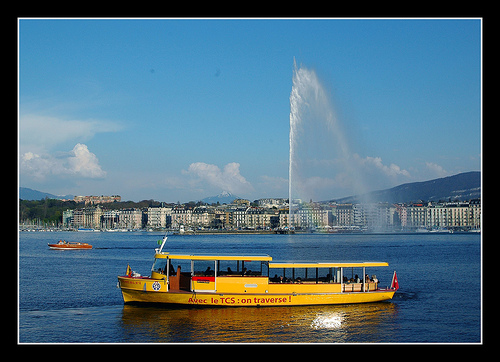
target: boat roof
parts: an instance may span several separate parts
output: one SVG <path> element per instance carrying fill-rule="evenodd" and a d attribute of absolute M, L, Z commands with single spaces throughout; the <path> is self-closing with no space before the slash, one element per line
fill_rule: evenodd
<path fill-rule="evenodd" d="M 156 259 L 166 259 L 201 260 L 207 261 L 226 260 L 260 261 L 269 261 L 269 268 L 320 268 L 343 267 L 371 267 L 388 266 L 388 262 L 379 262 L 375 261 L 359 262 L 330 261 L 326 262 L 304 262 L 300 261 L 296 262 L 272 262 L 272 257 L 268 255 L 233 255 L 227 254 L 223 255 L 219 254 L 185 254 L 164 252 L 154 254 Z"/>
<path fill-rule="evenodd" d="M 275 262 L 269 263 L 269 268 L 321 268 L 344 267 L 371 267 L 388 266 L 388 262 L 367 261 L 369 262 L 335 262 Z"/>
<path fill-rule="evenodd" d="M 155 258 L 183 259 L 188 260 L 224 260 L 232 260 L 255 261 L 272 261 L 272 257 L 268 255 L 226 255 L 202 254 L 178 254 L 166 252 L 156 253 Z"/>

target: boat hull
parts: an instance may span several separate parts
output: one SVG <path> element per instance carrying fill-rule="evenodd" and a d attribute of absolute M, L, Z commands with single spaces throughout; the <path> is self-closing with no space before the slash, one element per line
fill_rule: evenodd
<path fill-rule="evenodd" d="M 119 277 L 119 285 L 121 289 L 124 303 L 152 303 L 176 305 L 197 306 L 246 307 L 279 306 L 324 305 L 378 302 L 391 299 L 396 290 L 380 290 L 369 292 L 309 293 L 229 293 L 207 292 L 193 292 L 180 290 L 172 291 L 167 291 L 168 286 L 164 280 L 157 280 L 146 278 Z"/>
<path fill-rule="evenodd" d="M 49 248 L 55 250 L 69 250 L 88 249 L 92 249 L 92 245 L 84 244 L 77 245 L 69 244 L 48 244 Z"/>

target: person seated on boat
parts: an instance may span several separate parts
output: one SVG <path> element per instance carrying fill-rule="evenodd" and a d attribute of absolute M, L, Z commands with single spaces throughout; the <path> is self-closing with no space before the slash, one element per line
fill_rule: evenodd
<path fill-rule="evenodd" d="M 343 283 L 347 283 L 348 282 L 348 278 L 345 276 L 343 276 Z"/>
<path fill-rule="evenodd" d="M 212 267 L 208 266 L 204 273 L 205 276 L 213 275 L 214 273 L 211 269 L 211 268 Z"/>
<path fill-rule="evenodd" d="M 297 277 L 295 280 L 295 282 L 300 284 L 302 282 L 302 278 L 301 277 Z"/>
<path fill-rule="evenodd" d="M 366 283 L 370 282 L 370 278 L 368 274 L 365 274 L 365 281 Z"/>
<path fill-rule="evenodd" d="M 242 276 L 248 275 L 247 274 L 247 268 L 243 268 L 242 271 Z"/>
<path fill-rule="evenodd" d="M 373 282 L 378 283 L 378 279 L 377 279 L 376 275 L 372 275 L 371 279 L 369 279 Z"/>
<path fill-rule="evenodd" d="M 270 279 L 271 282 L 279 282 L 280 280 L 280 279 L 277 275 L 276 273 L 275 276 L 271 278 Z"/>
<path fill-rule="evenodd" d="M 233 273 L 233 272 L 230 267 L 227 267 L 227 275 L 232 275 Z"/>
<path fill-rule="evenodd" d="M 355 282 L 357 283 L 361 283 L 361 280 L 357 274 L 355 276 Z"/>

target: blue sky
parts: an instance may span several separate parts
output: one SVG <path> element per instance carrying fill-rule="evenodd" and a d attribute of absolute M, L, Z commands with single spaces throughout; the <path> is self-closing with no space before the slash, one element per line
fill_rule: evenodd
<path fill-rule="evenodd" d="M 354 158 L 362 169 L 368 189 L 372 190 L 481 169 L 481 21 L 476 19 L 417 20 L 341 19 L 246 19 L 218 20 L 138 19 L 134 20 L 112 19 L 19 19 L 19 185 L 57 194 L 119 194 L 126 200 L 153 199 L 170 202 L 197 200 L 226 190 L 249 199 L 288 196 L 289 118 L 294 56 L 299 64 L 315 71 L 328 93 Z M 352 191 L 347 185 L 326 182 L 314 193 L 321 200 L 351 195 Z M 332 166 L 331 181 L 341 171 Z"/>

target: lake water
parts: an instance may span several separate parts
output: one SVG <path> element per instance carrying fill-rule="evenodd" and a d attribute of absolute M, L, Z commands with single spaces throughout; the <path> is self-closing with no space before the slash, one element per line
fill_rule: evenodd
<path fill-rule="evenodd" d="M 20 232 L 19 240 L 19 342 L 66 343 L 233 342 L 262 342 L 271 343 L 294 342 L 331 343 L 481 343 L 481 239 L 479 234 L 346 235 L 233 235 L 169 236 L 165 249 L 174 252 L 253 254 L 270 254 L 274 260 L 347 261 L 387 261 L 390 267 L 367 269 L 368 274 L 376 273 L 382 287 L 390 284 L 393 271 L 397 271 L 400 288 L 391 301 L 378 303 L 326 306 L 249 308 L 162 308 L 124 305 L 117 283 L 117 276 L 125 273 L 127 263 L 138 273 L 149 275 L 157 242 L 163 235 L 158 233 L 96 233 L 66 232 L 50 233 Z M 89 242 L 95 249 L 70 251 L 49 250 L 47 244 L 60 240 Z"/>

